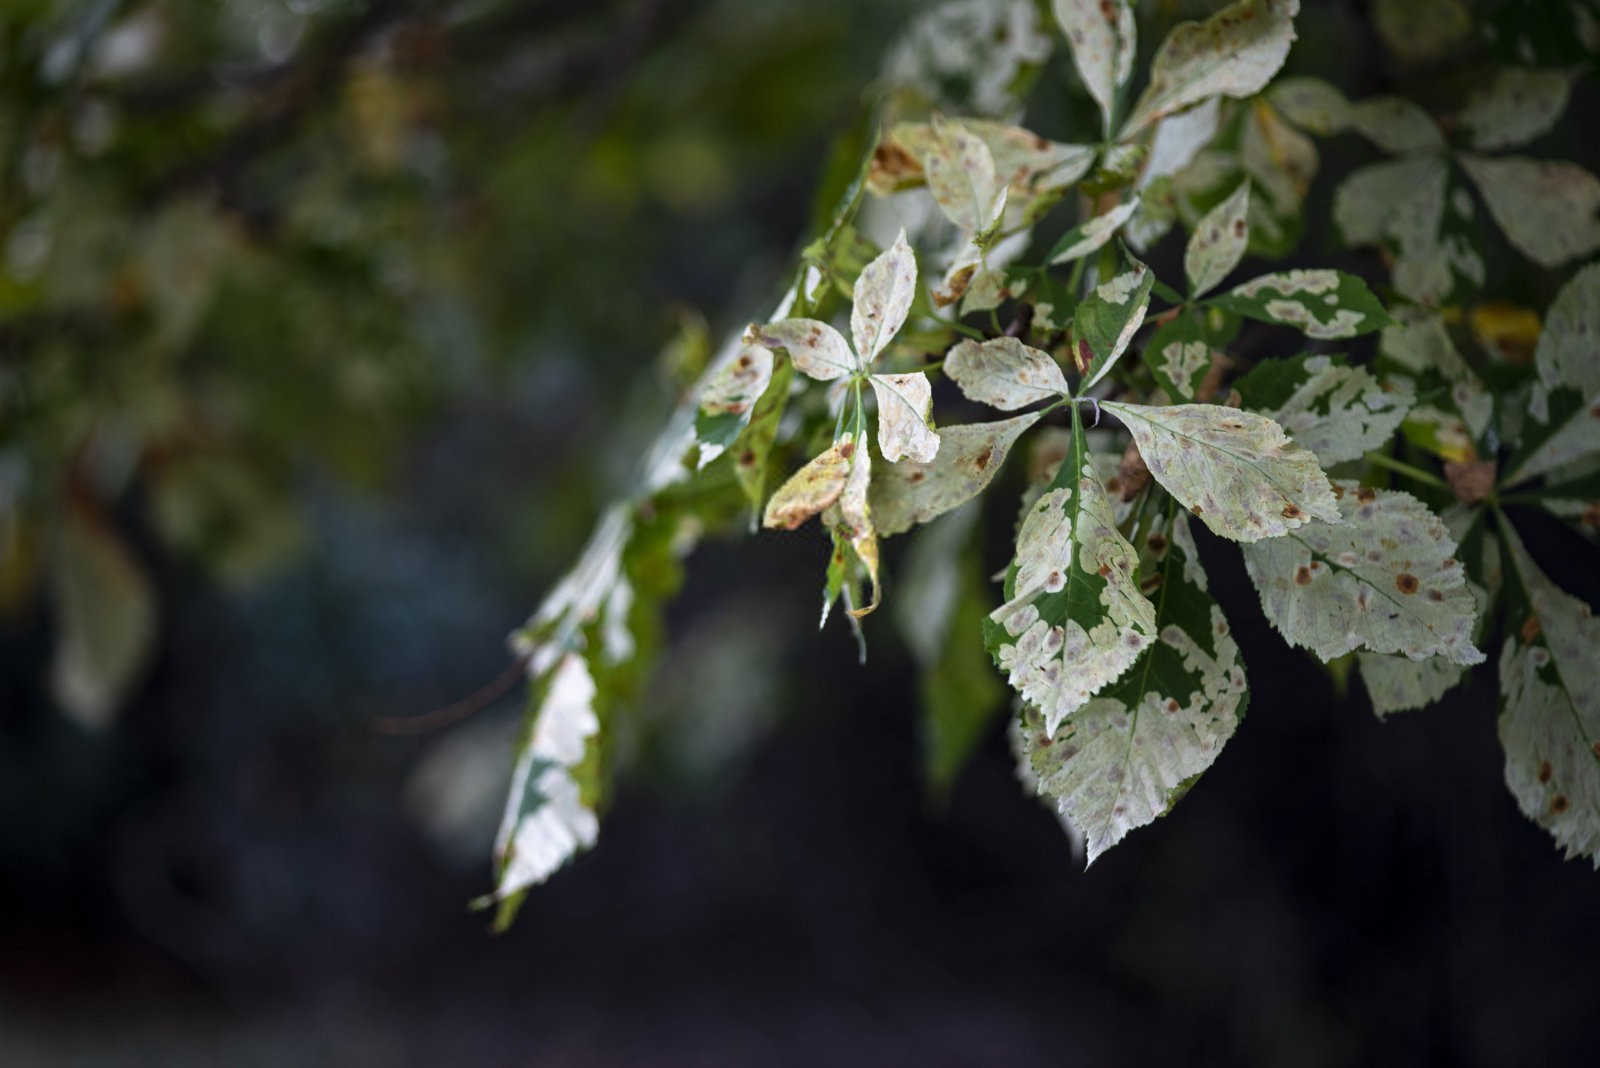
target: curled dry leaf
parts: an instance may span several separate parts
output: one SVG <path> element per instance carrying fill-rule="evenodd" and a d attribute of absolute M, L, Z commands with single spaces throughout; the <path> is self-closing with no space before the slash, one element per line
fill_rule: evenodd
<path fill-rule="evenodd" d="M 841 438 L 801 468 L 772 495 L 768 502 L 762 524 L 768 528 L 794 529 L 836 502 L 843 491 L 852 469 L 852 458 L 857 450 L 852 434 L 846 432 Z"/>

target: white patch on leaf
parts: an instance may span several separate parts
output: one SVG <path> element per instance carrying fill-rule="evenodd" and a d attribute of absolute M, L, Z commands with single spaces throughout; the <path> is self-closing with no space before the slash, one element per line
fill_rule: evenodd
<path fill-rule="evenodd" d="M 1068 245 L 1049 259 L 1051 264 L 1060 264 L 1081 258 L 1103 247 L 1139 208 L 1140 199 L 1136 196 L 1130 200 L 1115 206 L 1103 214 L 1093 218 L 1070 231 L 1068 236 L 1074 238 Z"/>
<path fill-rule="evenodd" d="M 1065 35 L 1080 77 L 1102 113 L 1104 131 L 1110 132 L 1117 91 L 1129 78 L 1136 44 L 1136 27 L 1132 10 L 1126 0 L 1053 0 L 1052 8 L 1057 21 Z"/>
<path fill-rule="evenodd" d="M 1530 141 L 1551 129 L 1566 109 L 1569 96 L 1579 70 L 1538 70 L 1509 67 L 1500 69 L 1489 84 L 1478 89 L 1457 116 L 1458 124 L 1469 132 L 1472 147 L 1481 150 L 1497 150 L 1513 147 Z"/>
<path fill-rule="evenodd" d="M 939 439 L 931 425 L 932 402 L 931 385 L 923 373 L 873 374 L 869 380 L 878 402 L 878 434 L 879 448 L 885 459 L 893 463 L 905 457 L 920 462 L 932 461 L 939 449 Z"/>
<path fill-rule="evenodd" d="M 1492 158 L 1464 154 L 1459 157 L 1461 165 L 1477 185 L 1498 225 L 1513 246 L 1540 266 L 1552 268 L 1600 249 L 1600 179 L 1573 163 L 1514 157 Z"/>
<path fill-rule="evenodd" d="M 1387 391 L 1363 368 L 1338 365 L 1326 356 L 1312 356 L 1303 361 L 1306 376 L 1287 401 L 1270 414 L 1300 444 L 1312 450 L 1324 467 L 1354 459 L 1383 444 L 1402 422 L 1414 398 L 1406 391 Z"/>

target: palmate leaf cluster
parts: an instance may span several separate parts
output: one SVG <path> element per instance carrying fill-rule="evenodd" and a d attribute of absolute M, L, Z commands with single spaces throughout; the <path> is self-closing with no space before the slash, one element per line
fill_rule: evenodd
<path fill-rule="evenodd" d="M 500 840 L 495 898 L 507 906 L 595 836 L 606 777 L 607 678 L 628 662 L 642 557 L 683 554 L 716 517 L 743 510 L 767 528 L 823 533 L 822 624 L 839 602 L 865 653 L 861 619 L 886 601 L 926 673 L 930 785 L 945 787 L 1004 702 L 990 663 L 1012 692 L 1010 737 L 1020 774 L 1093 858 L 1169 810 L 1213 762 L 1246 713 L 1250 682 L 1230 625 L 1210 592 L 1196 529 L 1236 543 L 1265 616 L 1287 641 L 1328 662 L 1354 658 L 1379 716 L 1435 701 L 1477 663 L 1496 661 L 1507 783 L 1518 804 L 1570 855 L 1600 860 L 1600 623 L 1534 563 L 1501 504 L 1531 503 L 1594 535 L 1600 486 L 1600 263 L 1600 181 L 1576 164 L 1506 154 L 1558 124 L 1587 59 L 1540 63 L 1539 47 L 1490 22 L 1471 53 L 1482 77 L 1453 109 L 1394 96 L 1352 101 L 1329 83 L 1277 76 L 1295 42 L 1299 0 L 1245 0 L 1168 28 L 1152 53 L 1138 43 L 1160 14 L 1117 0 L 958 0 L 923 15 L 891 53 L 872 138 L 776 309 L 728 342 L 659 441 L 635 495 L 608 514 L 577 568 L 514 639 L 529 659 L 534 696 Z M 974 504 L 1010 461 L 1026 469 L 1014 541 L 998 590 L 983 580 Z M 1406 63 L 1436 63 L 1474 30 L 1460 4 L 1411 31 L 1399 4 L 1377 4 L 1378 31 Z M 1276 267 L 1318 212 L 1350 247 L 1379 250 L 1368 275 L 1320 267 Z M 1560 287 L 1544 315 L 1485 295 L 1487 257 L 1505 248 Z M 1382 156 L 1338 178 L 1330 203 L 1307 199 L 1320 164 L 1315 139 L 1355 136 Z M 1034 131 L 1018 123 L 1029 95 L 1086 93 L 1097 121 L 1085 128 Z M 1182 273 L 1160 279 L 1143 258 L 1177 226 Z M 881 541 L 915 531 L 899 575 L 882 575 Z M 1277 347 L 1251 365 L 1229 349 L 1247 328 Z M 1593 12 L 1576 3 L 1558 12 L 1593 49 Z"/>

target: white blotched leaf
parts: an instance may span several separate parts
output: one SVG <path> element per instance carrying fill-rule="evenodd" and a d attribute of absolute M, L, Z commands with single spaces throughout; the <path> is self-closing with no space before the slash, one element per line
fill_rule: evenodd
<path fill-rule="evenodd" d="M 1125 140 L 1152 122 L 1211 96 L 1247 97 L 1261 90 L 1280 68 L 1295 37 L 1293 20 L 1299 9 L 1299 0 L 1240 0 L 1202 22 L 1185 22 L 1173 29 L 1152 60 L 1150 81 L 1119 136 Z"/>
<path fill-rule="evenodd" d="M 1600 249 L 1600 179 L 1573 163 L 1514 157 L 1492 158 L 1464 154 L 1459 157 L 1462 167 L 1478 186 L 1494 218 L 1512 245 L 1534 262 L 1549 269 Z"/>
<path fill-rule="evenodd" d="M 1326 661 L 1360 648 L 1379 653 L 1400 653 L 1416 661 L 1436 655 L 1467 666 L 1484 660 L 1471 640 L 1477 608 L 1448 530 L 1421 502 L 1403 492 L 1359 487 L 1355 482 L 1336 483 L 1341 513 L 1331 522 L 1314 522 L 1286 535 L 1244 546 L 1245 566 L 1260 595 L 1264 614 L 1290 643 L 1307 648 Z"/>
<path fill-rule="evenodd" d="M 1074 328 L 1080 339 L 1088 345 L 1091 357 L 1080 384 L 1080 393 L 1086 392 L 1102 379 L 1127 350 L 1132 338 L 1144 321 L 1156 277 L 1145 264 L 1125 259 L 1124 269 L 1097 286 L 1078 304 L 1074 314 Z"/>
<path fill-rule="evenodd" d="M 939 445 L 935 457 L 926 464 L 908 460 L 879 471 L 871 485 L 871 507 L 875 525 L 884 537 L 899 533 L 953 510 L 982 492 L 1000 469 L 1017 437 L 1039 420 L 1041 413 L 1035 412 L 1000 421 L 943 427 L 938 431 Z"/>
<path fill-rule="evenodd" d="M 1397 291 L 1419 303 L 1436 307 L 1453 292 L 1458 277 L 1482 285 L 1486 267 L 1480 254 L 1458 233 L 1443 233 L 1450 173 L 1441 155 L 1419 155 L 1372 165 L 1352 173 L 1335 192 L 1332 215 L 1350 245 L 1391 243 L 1396 254 L 1390 272 Z"/>
<path fill-rule="evenodd" d="M 1098 692 L 1123 675 L 1156 636 L 1155 608 L 1136 586 L 1137 554 L 1117 529 L 1110 503 L 1077 429 L 1073 447 L 1052 484 L 1026 514 L 1018 535 L 1016 557 L 1006 579 L 1007 602 L 991 614 L 984 630 L 990 651 L 1023 701 L 1038 709 L 1048 736 Z"/>
<path fill-rule="evenodd" d="M 930 382 L 923 373 L 875 374 L 869 380 L 878 402 L 878 440 L 881 453 L 891 463 L 907 458 L 921 462 L 933 460 L 939 448 L 939 439 L 931 426 L 932 399 Z"/>
<path fill-rule="evenodd" d="M 1220 609 L 1210 598 L 1185 516 L 1179 516 L 1169 539 L 1159 531 L 1153 536 L 1163 547 L 1147 550 L 1161 576 L 1162 606 L 1158 620 L 1159 638 L 1121 682 L 1077 711 L 1052 738 L 1039 712 L 1028 707 L 1013 724 L 1011 739 L 1023 779 L 1084 837 L 1089 863 L 1129 833 L 1165 814 L 1198 775 L 1210 767 L 1239 723 L 1248 693 L 1238 649 Z"/>
<path fill-rule="evenodd" d="M 934 135 L 930 151 L 923 161 L 927 182 L 936 203 L 957 228 L 969 233 L 983 233 L 990 229 L 997 220 L 1004 203 L 1002 197 L 1004 186 L 998 181 L 993 154 L 981 138 L 958 124 L 935 118 L 932 127 Z"/>
<path fill-rule="evenodd" d="M 1548 311 L 1534 356 L 1538 377 L 1535 389 L 1542 403 L 1534 407 L 1523 427 L 1525 456 L 1507 480 L 1509 486 L 1549 472 L 1570 461 L 1600 450 L 1600 264 L 1591 264 L 1576 272 L 1560 290 Z"/>
<path fill-rule="evenodd" d="M 762 345 L 746 344 L 741 346 L 737 356 L 727 362 L 706 380 L 700 394 L 700 409 L 702 414 L 711 417 L 726 415 L 740 417 L 739 426 L 747 423 L 752 409 L 771 381 L 774 362 L 773 353 Z"/>
<path fill-rule="evenodd" d="M 1236 384 L 1247 407 L 1267 414 L 1281 425 L 1296 442 L 1314 452 L 1322 465 L 1329 466 L 1358 458 L 1385 443 L 1403 421 L 1415 398 L 1409 392 L 1398 388 L 1385 389 L 1367 370 L 1338 362 L 1326 354 L 1265 362 Z"/>
<path fill-rule="evenodd" d="M 1498 732 L 1506 755 L 1506 783 L 1524 814 L 1551 833 L 1568 858 L 1587 855 L 1600 869 L 1600 655 L 1600 624 L 1588 605 L 1557 587 L 1532 561 L 1515 532 L 1503 528 L 1527 616 L 1512 620 L 1498 666 L 1503 700 Z"/>
<path fill-rule="evenodd" d="M 808 462 L 778 489 L 767 502 L 762 524 L 768 528 L 793 529 L 834 504 L 842 493 L 852 468 L 852 458 L 857 448 L 850 433 L 845 433 L 827 449 Z"/>
<path fill-rule="evenodd" d="M 964 119 L 960 123 L 986 143 L 993 158 L 998 182 L 1007 189 L 1011 204 L 1024 207 L 1030 197 L 1070 185 L 1082 177 L 1092 165 L 1096 154 L 1093 146 L 1052 142 L 1018 126 L 980 119 Z"/>
<path fill-rule="evenodd" d="M 904 323 L 916 294 L 917 265 L 903 228 L 891 246 L 863 268 L 854 286 L 851 326 L 855 345 L 862 366 L 868 366 L 889 343 Z"/>
<path fill-rule="evenodd" d="M 1129 79 L 1136 45 L 1136 29 L 1133 12 L 1126 0 L 1053 0 L 1053 11 L 1068 41 L 1079 75 L 1102 112 L 1104 130 L 1110 132 L 1117 90 Z"/>
<path fill-rule="evenodd" d="M 1432 118 L 1416 104 L 1406 98 L 1394 96 L 1381 96 L 1363 99 L 1350 106 L 1345 113 L 1346 125 L 1386 152 L 1397 155 L 1414 152 L 1439 151 L 1445 148 L 1444 136 Z"/>
<path fill-rule="evenodd" d="M 1190 286 L 1190 297 L 1199 297 L 1220 283 L 1238 264 L 1244 255 L 1248 241 L 1247 215 L 1249 203 L 1250 183 L 1247 179 L 1230 195 L 1205 214 L 1197 223 L 1186 247 L 1184 265 Z"/>
<path fill-rule="evenodd" d="M 1294 77 L 1277 80 L 1267 91 L 1268 100 L 1294 125 L 1320 136 L 1331 136 L 1340 132 L 1348 126 L 1350 103 L 1339 90 L 1322 80 L 1308 77 Z"/>
<path fill-rule="evenodd" d="M 1418 710 L 1433 704 L 1462 680 L 1465 668 L 1441 657 L 1432 657 L 1418 662 L 1401 655 L 1360 652 L 1357 656 L 1358 666 L 1375 714 L 1381 719 L 1395 712 Z"/>
<path fill-rule="evenodd" d="M 1105 401 L 1100 407 L 1117 416 L 1131 433 L 1152 476 L 1181 503 L 1219 535 L 1239 541 L 1251 542 L 1289 532 L 1313 519 L 1338 520 L 1340 508 L 1314 453 L 1290 440 L 1278 424 L 1265 416 L 1214 405 L 1190 404 L 1157 407 Z"/>
<path fill-rule="evenodd" d="M 1468 131 L 1472 146 L 1480 150 L 1499 150 L 1526 143 L 1551 129 L 1566 109 L 1570 92 L 1579 70 L 1538 70 L 1523 68 L 1502 68 L 1490 83 L 1475 92 L 1457 117 L 1458 124 Z"/>
<path fill-rule="evenodd" d="M 592 706 L 597 689 L 582 656 L 567 652 L 556 665 L 535 719 L 531 740 L 518 756 L 494 851 L 501 867 L 493 896 L 500 900 L 545 880 L 579 850 L 592 847 L 598 836 L 598 818 L 583 802 L 571 769 L 583 759 L 587 742 L 600 728 Z"/>
<path fill-rule="evenodd" d="M 766 347 L 785 349 L 795 367 L 813 379 L 828 381 L 851 375 L 858 369 L 856 359 L 844 337 L 829 324 L 814 319 L 794 318 L 761 325 L 753 325 L 747 332 L 747 339 Z"/>
<path fill-rule="evenodd" d="M 1220 102 L 1219 98 L 1211 98 L 1196 106 L 1164 118 L 1157 124 L 1150 143 L 1149 153 L 1136 188 L 1142 190 L 1158 179 L 1175 174 L 1184 169 L 1215 136 L 1219 126 Z"/>
<path fill-rule="evenodd" d="M 1074 227 L 1060 238 L 1047 258 L 1050 264 L 1061 264 L 1084 257 L 1104 246 L 1138 209 L 1141 200 L 1136 196 L 1131 200 L 1115 206 L 1104 213 Z"/>
<path fill-rule="evenodd" d="M 1215 304 L 1244 316 L 1296 328 L 1308 337 L 1320 339 L 1348 338 L 1380 329 L 1391 321 L 1382 305 L 1358 276 L 1339 271 L 1326 269 L 1294 269 L 1261 276 L 1244 283 L 1213 300 Z"/>
<path fill-rule="evenodd" d="M 1060 367 L 1048 354 L 1010 337 L 999 337 L 981 343 L 965 338 L 950 350 L 944 364 L 944 371 L 969 399 L 1007 411 L 1012 411 L 1045 400 L 1068 394 L 1068 386 Z"/>

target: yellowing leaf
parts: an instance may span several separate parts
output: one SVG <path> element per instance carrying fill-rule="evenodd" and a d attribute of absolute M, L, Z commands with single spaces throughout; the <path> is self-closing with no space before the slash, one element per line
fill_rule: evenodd
<path fill-rule="evenodd" d="M 852 435 L 846 432 L 841 438 L 801 468 L 772 495 L 768 502 L 763 521 L 764 527 L 794 529 L 838 500 L 852 469 L 851 459 L 857 449 Z"/>
<path fill-rule="evenodd" d="M 747 332 L 746 338 L 767 347 L 786 349 L 794 366 L 809 377 L 822 381 L 828 381 L 853 374 L 858 369 L 856 359 L 844 337 L 829 324 L 816 320 L 803 318 L 792 318 L 762 325 L 752 325 Z"/>
<path fill-rule="evenodd" d="M 862 366 L 870 365 L 903 326 L 916 293 L 917 264 L 902 228 L 892 246 L 865 266 L 855 282 L 851 320 L 853 340 Z"/>
<path fill-rule="evenodd" d="M 966 338 L 951 349 L 945 358 L 944 371 L 969 399 L 1008 411 L 1012 411 L 1040 401 L 1068 394 L 1068 386 L 1059 365 L 1046 353 L 1026 345 L 1012 337 L 1000 337 L 980 343 Z"/>
<path fill-rule="evenodd" d="M 1291 441 L 1276 422 L 1258 414 L 1212 405 L 1194 404 L 1154 407 L 1118 402 L 1102 402 L 1101 407 L 1119 418 L 1132 435 L 1152 476 L 1181 503 L 1219 535 L 1246 543 L 1283 534 L 1317 518 L 1337 521 L 1340 512 L 1331 488 L 1314 454 Z"/>
<path fill-rule="evenodd" d="M 1250 182 L 1246 180 L 1230 195 L 1202 217 L 1194 229 L 1185 251 L 1184 266 L 1189 281 L 1191 297 L 1199 297 L 1220 283 L 1242 258 L 1248 243 L 1248 229 L 1246 219 L 1249 202 Z"/>
<path fill-rule="evenodd" d="M 1129 78 L 1136 45 L 1136 27 L 1132 10 L 1125 0 L 1053 0 L 1053 12 L 1066 37 L 1078 72 L 1090 94 L 1101 108 L 1105 133 L 1110 132 L 1117 91 Z"/>
<path fill-rule="evenodd" d="M 1403 492 L 1368 489 L 1349 481 L 1336 483 L 1341 514 L 1330 522 L 1313 522 L 1286 535 L 1245 546 L 1246 568 L 1259 593 L 1264 613 L 1290 643 L 1308 648 L 1326 662 L 1359 648 L 1382 653 L 1401 653 L 1415 661 L 1439 654 L 1463 666 L 1481 662 L 1484 655 L 1471 643 L 1476 607 L 1448 529 L 1419 501 Z"/>
<path fill-rule="evenodd" d="M 998 471 L 1018 436 L 1038 421 L 1042 413 L 1034 412 L 1001 421 L 944 427 L 937 432 L 940 443 L 935 457 L 929 462 L 904 461 L 879 472 L 872 482 L 871 496 L 873 515 L 879 531 L 886 536 L 898 533 L 950 511 L 983 492 Z"/>
<path fill-rule="evenodd" d="M 1600 249 L 1600 180 L 1576 164 L 1519 157 L 1491 158 L 1464 154 L 1459 157 L 1461 165 L 1478 186 L 1494 218 L 1512 245 L 1534 262 L 1551 268 Z"/>
<path fill-rule="evenodd" d="M 878 443 L 884 458 L 892 463 L 905 457 L 921 462 L 933 460 L 939 448 L 939 439 L 931 425 L 932 395 L 927 377 L 921 373 L 875 374 L 869 380 L 878 402 Z"/>
<path fill-rule="evenodd" d="M 1555 586 L 1530 558 L 1515 530 L 1501 525 L 1513 566 L 1508 576 L 1514 578 L 1509 632 L 1499 660 L 1502 705 L 1498 731 L 1506 756 L 1505 780 L 1523 813 L 1553 835 L 1567 857 L 1588 856 L 1600 869 L 1600 655 L 1600 624 L 1586 604 Z"/>
<path fill-rule="evenodd" d="M 1261 90 L 1280 68 L 1295 37 L 1293 20 L 1299 9 L 1299 0 L 1240 0 L 1202 22 L 1186 22 L 1175 27 L 1158 50 L 1152 62 L 1150 81 L 1124 126 L 1119 138 L 1126 139 L 1152 122 L 1211 96 L 1247 97 Z"/>
<path fill-rule="evenodd" d="M 865 607 L 850 609 L 850 614 L 858 619 L 875 610 L 879 603 L 879 558 L 877 534 L 873 524 L 868 496 L 871 474 L 870 449 L 858 448 L 853 451 L 849 475 L 837 502 L 824 513 L 823 520 L 834 536 L 848 544 L 865 570 L 871 585 L 871 600 Z"/>

